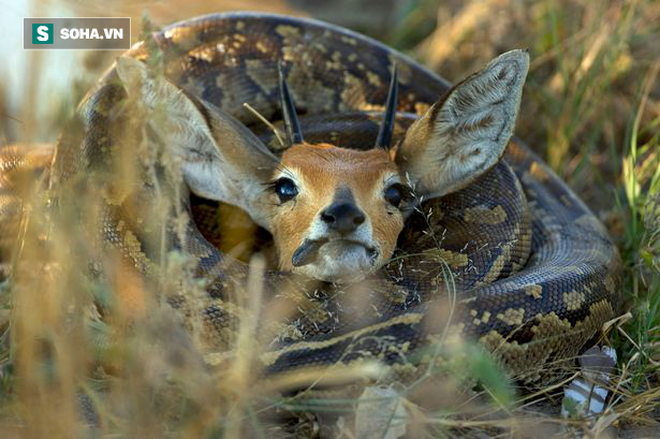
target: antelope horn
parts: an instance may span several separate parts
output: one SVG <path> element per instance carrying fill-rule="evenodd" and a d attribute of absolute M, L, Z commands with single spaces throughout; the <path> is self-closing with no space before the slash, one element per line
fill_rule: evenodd
<path fill-rule="evenodd" d="M 290 93 L 289 88 L 284 75 L 282 62 L 278 61 L 279 84 L 281 104 L 286 133 L 290 145 L 295 144 L 303 143 L 304 141 L 302 133 L 297 116 L 293 99 Z"/>
<path fill-rule="evenodd" d="M 397 68 L 396 63 L 393 70 L 385 108 L 385 113 L 378 135 L 376 142 L 376 147 L 388 149 L 390 148 L 394 127 L 394 118 L 396 114 L 396 109 L 398 101 L 398 91 Z"/>

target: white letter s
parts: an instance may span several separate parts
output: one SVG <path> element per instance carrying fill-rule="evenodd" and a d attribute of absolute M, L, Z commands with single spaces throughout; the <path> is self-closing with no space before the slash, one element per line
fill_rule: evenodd
<path fill-rule="evenodd" d="M 37 35 L 38 33 L 37 40 L 40 41 L 48 41 L 49 36 L 48 33 L 48 27 L 46 26 L 38 26 L 37 29 Z"/>

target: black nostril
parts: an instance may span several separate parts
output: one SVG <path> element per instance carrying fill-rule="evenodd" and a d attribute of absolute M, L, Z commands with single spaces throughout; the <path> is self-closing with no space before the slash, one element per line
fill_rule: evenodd
<path fill-rule="evenodd" d="M 337 203 L 333 204 L 321 212 L 321 220 L 325 222 L 329 228 L 343 234 L 349 233 L 353 231 L 361 224 L 365 222 L 366 218 L 364 214 L 355 204 L 343 202 L 345 203 Z"/>
<path fill-rule="evenodd" d="M 335 222 L 337 220 L 331 212 L 330 213 L 328 208 L 321 213 L 321 219 L 325 222 L 329 224 L 331 224 Z"/>

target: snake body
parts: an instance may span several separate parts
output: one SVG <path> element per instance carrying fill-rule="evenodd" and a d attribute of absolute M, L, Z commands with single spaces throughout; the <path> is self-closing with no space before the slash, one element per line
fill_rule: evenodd
<path fill-rule="evenodd" d="M 399 239 L 397 254 L 382 275 L 357 292 L 349 286 L 328 286 L 301 292 L 292 300 L 300 312 L 286 321 L 269 349 L 261 358 L 266 374 L 293 372 L 303 367 L 347 364 L 372 358 L 403 368 L 414 361 L 414 353 L 445 336 L 461 335 L 478 341 L 497 356 L 511 372 L 525 381 L 539 378 L 539 367 L 575 357 L 598 335 L 603 323 L 617 315 L 621 279 L 619 255 L 603 226 L 571 190 L 526 145 L 513 138 L 501 162 L 466 189 L 439 199 L 423 201 L 419 212 L 411 217 Z M 257 133 L 275 151 L 278 145 L 272 135 L 242 104 L 248 103 L 267 119 L 277 122 L 281 117 L 278 101 L 277 64 L 280 59 L 288 63 L 287 76 L 308 141 L 355 147 L 373 144 L 387 92 L 391 68 L 395 62 L 399 71 L 400 89 L 396 137 L 401 138 L 407 126 L 449 90 L 449 83 L 403 55 L 371 39 L 335 26 L 313 20 L 266 14 L 236 13 L 206 16 L 177 23 L 153 34 L 152 42 L 137 45 L 125 55 L 158 64 L 167 79 L 193 97 L 210 102 Z M 81 176 L 110 172 L 108 163 L 135 152 L 114 139 L 110 126 L 120 124 L 119 104 L 127 97 L 112 68 L 79 107 L 83 128 L 63 133 L 51 169 L 51 190 L 61 190 Z M 182 203 L 197 225 L 190 223 L 181 236 L 168 228 L 167 248 L 182 250 L 194 258 L 195 276 L 208 280 L 201 319 L 218 340 L 231 338 L 235 322 L 229 311 L 233 276 L 244 279 L 248 267 L 231 260 L 211 243 L 214 234 L 207 214 L 217 208 L 213 203 L 190 196 Z M 147 195 L 155 189 L 147 184 L 119 207 L 108 201 L 102 221 L 103 240 L 108 247 L 119 249 L 139 272 L 148 272 L 158 254 L 148 243 L 149 234 L 140 221 L 151 204 Z M 287 275 L 271 273 L 266 283 L 270 296 L 276 296 Z M 172 298 L 172 305 L 194 320 L 185 297 Z M 448 311 L 446 297 L 456 297 Z"/>

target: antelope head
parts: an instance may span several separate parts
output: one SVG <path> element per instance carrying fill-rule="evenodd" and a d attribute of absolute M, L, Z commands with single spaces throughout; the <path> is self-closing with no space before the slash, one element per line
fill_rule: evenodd
<path fill-rule="evenodd" d="M 326 144 L 310 144 L 305 141 L 297 119 L 293 100 L 281 69 L 279 85 L 281 102 L 289 147 L 278 159 L 243 125 L 211 104 L 186 96 L 166 80 L 150 79 L 141 63 L 134 61 L 118 64 L 119 77 L 125 82 L 137 75 L 143 83 L 156 82 L 149 87 L 160 91 L 150 94 L 166 100 L 173 122 L 179 124 L 181 135 L 173 140 L 172 149 L 180 159 L 183 176 L 190 190 L 200 196 L 233 204 L 245 209 L 257 223 L 272 232 L 281 268 L 326 281 L 346 281 L 357 279 L 383 266 L 391 257 L 411 203 L 411 193 L 423 198 L 439 197 L 464 188 L 497 163 L 502 156 L 513 132 L 529 61 L 526 51 L 516 50 L 503 54 L 453 88 L 408 129 L 402 141 L 394 146 L 390 146 L 397 102 L 396 68 L 393 73 L 382 125 L 374 148 L 359 151 Z"/>

